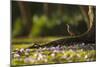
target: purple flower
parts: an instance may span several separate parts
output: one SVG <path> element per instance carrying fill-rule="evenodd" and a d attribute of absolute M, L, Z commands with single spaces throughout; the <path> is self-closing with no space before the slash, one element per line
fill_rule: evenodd
<path fill-rule="evenodd" d="M 34 63 L 35 61 L 35 59 L 31 57 L 27 57 L 24 59 L 24 63 L 31 64 L 29 63 Z"/>
<path fill-rule="evenodd" d="M 30 49 L 26 49 L 26 52 L 29 53 L 30 51 Z"/>
<path fill-rule="evenodd" d="M 56 49 L 54 48 L 56 47 L 51 47 L 50 49 L 51 51 Z"/>

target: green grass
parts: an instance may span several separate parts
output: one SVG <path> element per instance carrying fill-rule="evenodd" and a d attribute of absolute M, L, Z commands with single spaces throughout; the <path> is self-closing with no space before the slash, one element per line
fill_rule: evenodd
<path fill-rule="evenodd" d="M 95 61 L 96 59 L 96 51 L 94 50 L 84 51 L 76 50 L 78 51 L 65 50 L 65 54 L 59 53 L 58 52 L 54 58 L 52 57 L 50 56 L 52 55 L 48 55 L 53 52 L 48 51 L 44 51 L 43 54 L 46 55 L 46 59 L 49 61 L 45 62 L 43 61 L 45 60 L 38 60 L 40 61 L 36 60 L 34 61 L 36 62 L 30 63 L 25 63 L 24 61 L 25 57 L 24 59 L 25 56 L 21 56 L 22 61 L 17 60 L 19 59 L 13 58 L 12 61 L 12 65 L 25 65 L 29 64 L 27 65 L 32 64 L 50 64 L 54 63 L 52 64 L 57 63 L 62 63 L 75 62 L 80 62 L 91 61 Z M 37 58 L 33 55 L 37 53 L 34 52 L 31 52 L 30 56 L 32 57 L 30 58 Z M 61 58 L 64 56 L 66 56 L 66 58 Z"/>
<path fill-rule="evenodd" d="M 51 54 L 54 52 L 50 50 L 48 50 L 40 51 L 41 54 L 47 56 L 43 59 L 39 60 L 34 60 L 34 62 L 27 62 L 29 63 L 24 62 L 26 56 L 24 55 L 23 54 L 20 58 L 22 60 L 17 59 L 19 58 L 14 58 L 12 56 L 11 65 L 27 65 L 34 64 L 32 65 L 37 64 L 48 64 L 63 63 L 76 62 L 80 62 L 95 61 L 96 59 L 96 50 L 84 50 L 81 48 L 80 50 L 77 46 L 78 49 L 74 50 L 70 49 L 67 49 L 69 47 L 65 47 L 67 48 L 62 50 L 57 53 L 56 51 L 54 58 L 53 56 L 52 58 Z M 12 44 L 12 51 L 11 52 L 13 52 L 13 50 L 17 49 L 15 48 L 22 49 L 20 48 L 25 48 L 32 45 L 33 44 Z M 33 59 L 37 59 L 37 57 L 35 55 L 39 49 L 35 48 L 31 49 L 31 52 L 29 53 L 29 57 L 31 57 Z M 36 41 L 34 38 L 34 42 L 38 41 L 39 43 L 41 40 L 41 43 L 45 43 L 43 42 L 48 41 L 46 40 L 51 41 L 55 39 L 59 39 L 57 38 L 51 38 L 53 37 L 49 38 L 48 36 L 47 40 L 45 39 L 47 38 L 42 39 L 44 38 L 38 38 Z M 22 41 L 23 43 L 23 41 L 27 42 L 25 41 L 32 41 L 32 39 L 27 40 L 29 39 L 14 39 L 13 42 L 17 41 L 15 42 Z M 36 51 L 33 51 L 34 50 Z"/>

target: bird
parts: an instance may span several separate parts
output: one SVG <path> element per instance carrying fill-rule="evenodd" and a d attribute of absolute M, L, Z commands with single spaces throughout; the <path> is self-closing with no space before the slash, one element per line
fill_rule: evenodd
<path fill-rule="evenodd" d="M 76 34 L 74 33 L 69 30 L 70 28 L 71 27 L 67 24 L 66 23 L 67 27 L 67 30 L 70 35 L 73 36 Z"/>

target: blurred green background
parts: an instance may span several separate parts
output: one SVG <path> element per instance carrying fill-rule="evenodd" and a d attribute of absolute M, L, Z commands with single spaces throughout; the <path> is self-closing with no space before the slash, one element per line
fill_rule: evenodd
<path fill-rule="evenodd" d="M 81 34 L 86 31 L 88 26 L 87 27 L 87 22 L 88 22 L 87 18 L 84 14 L 83 12 L 82 14 L 82 9 L 80 9 L 81 5 L 71 5 L 61 4 L 51 3 L 53 4 L 49 3 L 45 3 L 29 2 L 24 2 L 12 1 L 12 24 L 11 22 L 12 26 L 12 36 L 13 38 L 26 37 L 55 37 L 70 36 L 68 33 L 67 29 L 67 25 L 65 24 L 69 24 L 70 28 L 70 31 L 74 32 L 77 35 Z M 89 6 L 85 6 L 83 7 L 87 7 Z"/>

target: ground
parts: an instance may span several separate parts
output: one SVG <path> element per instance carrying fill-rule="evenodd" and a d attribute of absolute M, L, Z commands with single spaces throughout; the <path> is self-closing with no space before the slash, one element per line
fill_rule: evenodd
<path fill-rule="evenodd" d="M 58 44 L 60 45 L 53 47 L 55 46 L 47 47 L 41 47 L 37 48 L 25 49 L 28 47 L 34 44 L 31 43 L 37 43 L 42 44 L 46 43 L 50 41 L 56 40 L 58 38 L 52 37 L 54 38 L 50 37 L 47 37 L 49 38 L 46 38 L 42 39 L 44 38 L 32 39 L 29 38 L 25 39 L 27 38 L 21 39 L 23 38 L 17 39 L 13 39 L 11 54 L 12 59 L 11 60 L 11 65 L 29 65 L 34 64 L 32 65 L 37 64 L 49 64 L 62 63 L 77 62 L 83 62 L 92 61 L 96 61 L 96 55 L 95 44 L 89 44 L 81 43 L 75 44 L 71 46 L 67 46 L 67 42 L 66 45 L 64 45 Z M 23 52 L 22 50 L 23 48 Z M 18 43 L 19 42 L 21 43 Z"/>

